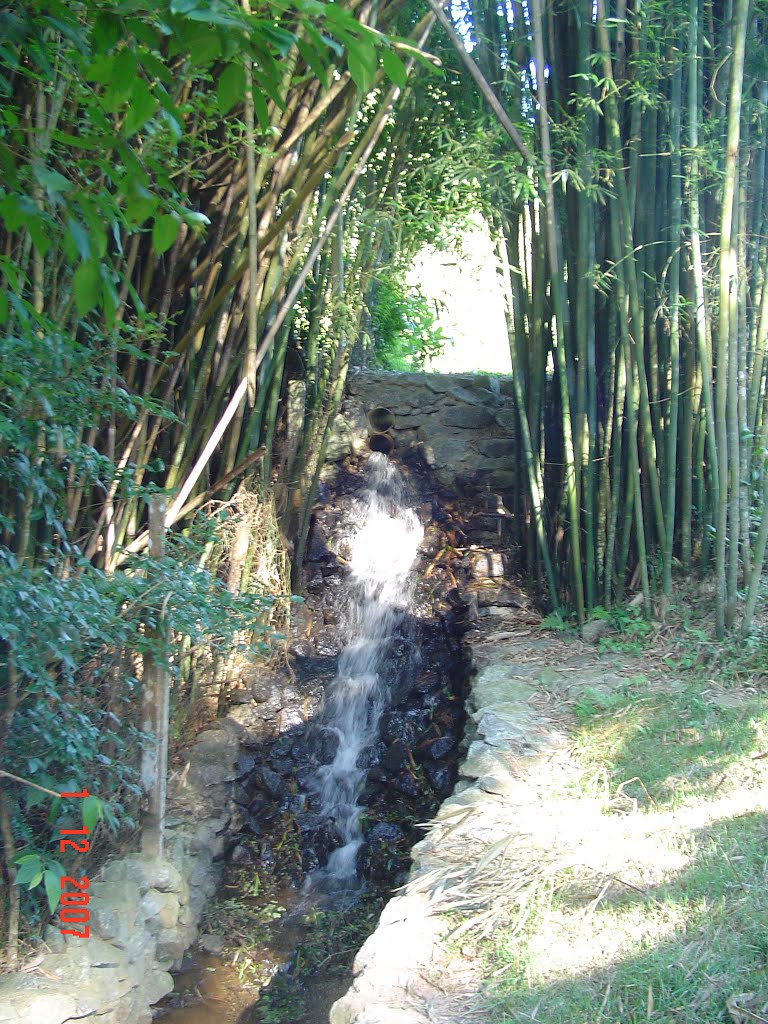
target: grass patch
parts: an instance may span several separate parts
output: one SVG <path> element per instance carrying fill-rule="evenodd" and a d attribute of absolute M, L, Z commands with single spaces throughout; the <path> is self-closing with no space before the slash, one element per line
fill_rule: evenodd
<path fill-rule="evenodd" d="M 757 696 L 735 704 L 723 704 L 705 682 L 694 682 L 683 691 L 662 692 L 650 686 L 633 685 L 631 694 L 627 691 L 593 695 L 588 692 L 577 702 L 575 712 L 580 724 L 574 743 L 575 754 L 589 773 L 605 773 L 612 798 L 644 808 L 679 806 L 691 798 L 701 798 L 751 783 L 758 774 L 751 754 L 768 748 L 768 701 Z"/>
<path fill-rule="evenodd" d="M 571 891 L 563 878 L 559 890 L 540 897 L 523 935 L 498 940 L 486 950 L 489 972 L 498 974 L 488 993 L 494 1021 L 540 1021 L 548 1024 L 653 1022 L 711 1022 L 728 1020 L 727 1003 L 733 995 L 753 991 L 768 1001 L 766 861 L 768 819 L 760 812 L 716 823 L 692 837 L 695 851 L 690 867 L 677 877 L 644 894 L 624 888 L 618 883 L 587 903 Z"/>
<path fill-rule="evenodd" d="M 700 678 L 685 686 L 636 678 L 617 691 L 584 690 L 575 707 L 577 725 L 572 752 L 577 769 L 572 787 L 564 792 L 555 779 L 531 813 L 530 833 L 562 807 L 552 868 L 540 871 L 514 912 L 477 943 L 487 981 L 482 997 L 483 1017 L 495 1024 L 534 1022 L 546 1024 L 700 1024 L 768 1022 L 768 918 L 768 755 L 768 705 L 759 696 L 725 691 Z"/>

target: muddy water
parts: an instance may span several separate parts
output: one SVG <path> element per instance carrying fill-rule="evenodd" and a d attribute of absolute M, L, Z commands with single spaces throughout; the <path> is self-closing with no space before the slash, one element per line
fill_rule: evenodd
<path fill-rule="evenodd" d="M 163 1024 L 262 1024 L 264 1010 L 268 1008 L 275 1012 L 270 1003 L 276 980 L 290 987 L 300 986 L 301 999 L 294 1010 L 284 1008 L 279 1020 L 292 1024 L 327 1024 L 331 1005 L 345 993 L 352 978 L 345 973 L 312 974 L 298 982 L 286 974 L 294 964 L 296 951 L 307 936 L 306 916 L 313 912 L 306 898 L 289 891 L 281 893 L 283 906 L 295 905 L 285 916 L 268 927 L 266 940 L 262 947 L 249 949 L 248 953 L 257 963 L 256 973 L 251 975 L 244 957 L 216 956 L 194 949 L 186 956 L 184 969 L 176 975 L 174 992 L 161 1007 L 159 1017 Z"/>

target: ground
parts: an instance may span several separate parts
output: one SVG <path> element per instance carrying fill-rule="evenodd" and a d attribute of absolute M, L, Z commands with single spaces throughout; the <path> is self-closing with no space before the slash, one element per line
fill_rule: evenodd
<path fill-rule="evenodd" d="M 645 624 L 630 611 L 606 621 L 604 636 L 588 644 L 566 629 L 547 630 L 526 611 L 509 620 L 484 621 L 473 642 L 478 671 L 473 692 L 477 738 L 469 750 L 461 789 L 447 802 L 417 849 L 411 883 L 385 910 L 380 928 L 361 950 L 352 992 L 332 1010 L 332 1024 L 419 1024 L 512 1024 L 624 1024 L 628 1022 L 768 1022 L 768 701 L 761 642 L 724 648 L 709 642 L 708 627 L 683 599 L 671 625 Z"/>

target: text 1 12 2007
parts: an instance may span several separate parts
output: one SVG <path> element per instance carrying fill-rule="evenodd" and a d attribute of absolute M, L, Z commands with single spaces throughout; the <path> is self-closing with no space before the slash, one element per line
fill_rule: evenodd
<path fill-rule="evenodd" d="M 75 878 L 70 876 L 64 876 L 60 878 L 61 900 L 60 921 L 64 924 L 75 924 L 82 925 L 82 930 L 75 928 L 60 928 L 62 935 L 73 935 L 83 938 L 90 937 L 88 902 L 90 897 L 86 891 L 91 883 L 88 877 Z M 60 829 L 59 849 L 62 854 L 71 848 L 80 853 L 86 853 L 91 849 L 88 838 L 77 839 L 64 837 L 88 836 L 89 829 L 84 826 L 79 829 Z M 86 799 L 90 795 L 87 789 L 79 792 L 60 792 L 61 798 L 75 798 Z M 66 887 L 72 886 L 73 890 Z"/>

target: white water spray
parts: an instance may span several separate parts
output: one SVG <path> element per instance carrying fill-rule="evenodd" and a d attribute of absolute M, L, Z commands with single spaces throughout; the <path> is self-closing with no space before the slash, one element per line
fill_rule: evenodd
<path fill-rule="evenodd" d="M 352 542 L 350 590 L 346 620 L 347 643 L 340 656 L 338 674 L 330 690 L 325 717 L 327 727 L 338 732 L 339 746 L 333 762 L 318 769 L 316 787 L 320 800 L 320 813 L 334 820 L 344 843 L 331 854 L 325 873 L 337 880 L 349 880 L 355 876 L 357 852 L 362 843 L 358 798 L 366 775 L 365 751 L 376 742 L 379 720 L 388 703 L 389 689 L 385 671 L 386 657 L 391 641 L 410 604 L 410 572 L 424 533 L 414 511 L 404 507 L 404 481 L 399 471 L 384 454 L 372 453 L 366 469 L 367 489 L 363 503 L 361 526 Z"/>

